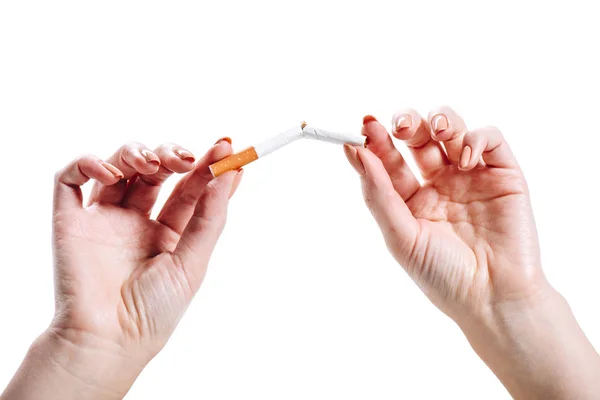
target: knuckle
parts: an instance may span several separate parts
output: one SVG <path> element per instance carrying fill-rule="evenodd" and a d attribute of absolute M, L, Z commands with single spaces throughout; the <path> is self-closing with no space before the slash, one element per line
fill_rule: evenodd
<path fill-rule="evenodd" d="M 125 144 L 119 149 L 118 153 L 120 153 L 122 158 L 123 157 L 129 157 L 140 152 L 142 150 L 147 148 L 145 145 L 139 142 L 130 142 L 126 144 Z"/>
<path fill-rule="evenodd" d="M 60 182 L 65 170 L 66 169 L 62 168 L 58 170 L 57 170 L 54 175 L 54 182 L 56 183 Z"/>
<path fill-rule="evenodd" d="M 203 210 L 195 210 L 193 215 L 197 222 L 194 226 L 196 227 L 197 231 L 201 231 L 205 228 L 210 227 L 219 231 L 223 230 L 226 223 L 226 213 L 212 213 L 208 214 Z"/>
<path fill-rule="evenodd" d="M 131 149 L 136 147 L 136 144 L 133 142 L 129 142 L 125 144 L 124 144 L 118 149 L 117 153 L 126 153 L 130 151 L 131 151 Z"/>
<path fill-rule="evenodd" d="M 177 202 L 181 207 L 185 207 L 194 208 L 196 207 L 198 201 L 198 197 L 192 193 L 185 191 L 180 194 L 177 198 Z"/>
<path fill-rule="evenodd" d="M 143 175 L 141 174 L 137 177 L 145 183 L 150 186 L 161 186 L 164 180 L 161 176 L 157 176 L 156 174 L 152 175 Z"/>
<path fill-rule="evenodd" d="M 132 156 L 134 147 L 129 144 L 126 144 L 121 147 L 117 153 L 118 154 L 120 155 L 119 159 L 123 160 Z"/>
<path fill-rule="evenodd" d="M 503 135 L 501 131 L 497 127 L 493 126 L 489 126 L 485 128 L 491 135 L 492 135 L 500 137 L 503 137 Z"/>
<path fill-rule="evenodd" d="M 120 159 L 128 164 L 132 166 L 133 160 L 141 156 L 143 156 L 141 152 L 148 149 L 142 145 L 134 145 L 130 144 L 123 146 L 121 151 L 121 155 Z"/>
<path fill-rule="evenodd" d="M 146 145 L 140 142 L 136 141 L 131 141 L 124 145 L 124 147 L 127 147 L 136 149 L 143 148 L 147 148 Z"/>
<path fill-rule="evenodd" d="M 82 155 L 74 161 L 76 163 L 82 165 L 80 164 L 94 163 L 100 161 L 99 158 L 92 154 L 88 154 L 90 153 Z"/>
<path fill-rule="evenodd" d="M 478 135 L 478 132 L 476 131 L 468 131 L 464 136 L 464 141 L 467 142 L 474 140 Z"/>
<path fill-rule="evenodd" d="M 463 144 L 466 145 L 472 145 L 482 140 L 483 140 L 483 136 L 481 132 L 479 131 L 470 131 L 465 134 L 465 135 L 463 139 Z"/>
<path fill-rule="evenodd" d="M 214 228 L 217 235 L 221 235 L 225 228 L 226 222 L 227 217 L 224 215 L 217 217 L 215 222 L 215 228 Z"/>
<path fill-rule="evenodd" d="M 447 115 L 451 115 L 455 114 L 455 113 L 454 109 L 447 105 L 443 105 L 439 107 L 438 108 L 438 113 L 442 113 Z"/>
<path fill-rule="evenodd" d="M 177 148 L 181 147 L 178 143 L 172 142 L 168 141 L 170 142 L 165 142 L 160 145 L 159 147 L 162 148 L 172 149 L 173 148 Z"/>
<path fill-rule="evenodd" d="M 374 201 L 373 197 L 370 191 L 364 190 L 363 191 L 363 196 L 365 204 L 369 210 L 372 210 L 373 209 Z"/>
<path fill-rule="evenodd" d="M 155 153 L 161 157 L 164 157 L 167 153 L 170 150 L 175 147 L 176 147 L 176 145 L 172 143 L 161 143 L 154 151 Z"/>
<path fill-rule="evenodd" d="M 80 171 L 82 166 L 93 164 L 101 161 L 98 157 L 91 153 L 87 153 L 79 156 L 74 159 L 68 164 L 64 167 L 57 170 L 54 175 L 54 182 L 56 183 L 61 182 L 64 176 L 74 169 L 79 169 Z"/>
<path fill-rule="evenodd" d="M 220 192 L 219 189 L 219 185 L 218 185 L 216 180 L 212 180 L 206 185 L 205 189 L 204 196 L 208 198 L 213 199 L 218 197 Z"/>

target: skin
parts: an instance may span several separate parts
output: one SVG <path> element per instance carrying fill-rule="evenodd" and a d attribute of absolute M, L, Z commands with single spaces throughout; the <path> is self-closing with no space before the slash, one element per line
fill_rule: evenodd
<path fill-rule="evenodd" d="M 385 128 L 372 117 L 366 117 L 362 132 L 368 139 L 367 148 L 345 146 L 346 156 L 361 178 L 365 201 L 381 229 L 390 252 L 437 307 L 456 321 L 473 347 L 516 399 L 593 399 L 600 390 L 600 358 L 579 327 L 564 299 L 549 285 L 541 269 L 539 246 L 525 179 L 505 140 L 496 128 L 468 130 L 462 118 L 449 108 L 441 107 L 423 118 L 413 110 L 403 110 L 394 115 L 393 134 L 410 148 L 423 179 L 421 185 L 396 148 Z M 137 143 L 126 145 L 105 162 L 93 156 L 82 156 L 57 173 L 53 216 L 56 283 L 56 315 L 51 325 L 33 345 L 1 399 L 121 399 L 148 362 L 162 349 L 202 282 L 212 250 L 224 226 L 228 201 L 241 180 L 241 172 L 228 172 L 212 180 L 208 165 L 231 154 L 230 140 L 221 140 L 194 165 L 195 158 L 177 145 L 167 144 L 152 151 Z M 186 174 L 174 190 L 156 220 L 148 219 L 161 185 L 173 172 Z M 80 186 L 90 179 L 96 180 L 87 206 L 83 207 Z"/>
<path fill-rule="evenodd" d="M 1 399 L 120 399 L 125 395 L 142 369 L 164 346 L 203 280 L 210 256 L 225 223 L 228 200 L 239 183 L 242 172 L 232 171 L 212 180 L 208 165 L 232 153 L 228 140 L 222 140 L 194 165 L 194 155 L 176 145 L 166 144 L 152 151 L 138 143 L 126 144 L 105 162 L 94 156 L 82 156 L 56 174 L 53 219 L 53 240 L 56 292 L 56 313 L 51 325 L 32 346 L 22 366 L 4 393 Z M 149 219 L 150 212 L 156 200 L 160 186 L 174 172 L 187 174 L 175 188 L 156 220 Z M 83 207 L 80 186 L 90 179 L 96 180 L 87 208 Z"/>
<path fill-rule="evenodd" d="M 546 284 L 542 271 L 536 230 L 531 210 L 526 182 L 517 163 L 498 130 L 490 128 L 468 132 L 462 119 L 447 107 L 430 113 L 448 121 L 448 127 L 436 135 L 428 123 L 412 110 L 400 113 L 395 120 L 402 117 L 405 125 L 410 120 L 410 126 L 396 130 L 396 136 L 406 141 L 425 180 L 422 186 L 411 171 L 384 127 L 377 121 L 367 121 L 362 130 L 368 139 L 367 149 L 345 148 L 348 155 L 357 157 L 369 173 L 362 173 L 365 199 L 381 228 L 390 252 L 437 306 L 455 319 L 487 313 L 489 304 L 494 301 L 527 299 L 538 293 Z M 467 164 L 459 169 L 457 165 L 463 152 L 462 142 L 473 144 Z M 483 155 L 486 145 L 494 148 Z M 483 156 L 487 164 L 486 168 L 479 161 Z"/>
<path fill-rule="evenodd" d="M 526 182 L 514 156 L 498 129 L 490 127 L 468 131 L 464 121 L 453 109 L 443 107 L 432 111 L 426 119 L 410 109 L 400 111 L 393 117 L 393 134 L 409 147 L 423 178 L 421 185 L 393 143 L 384 126 L 370 116 L 365 117 L 363 132 L 367 137 L 367 148 L 345 146 L 346 156 L 361 178 L 365 201 L 380 227 L 390 252 L 436 306 L 460 326 L 476 351 L 516 399 L 593 399 L 600 393 L 600 359 L 578 325 L 564 299 L 550 286 L 541 269 L 539 245 Z"/>

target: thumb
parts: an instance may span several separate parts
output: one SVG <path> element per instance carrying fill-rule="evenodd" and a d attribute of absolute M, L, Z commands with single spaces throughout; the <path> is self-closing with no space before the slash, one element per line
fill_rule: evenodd
<path fill-rule="evenodd" d="M 193 291 L 198 290 L 206 273 L 207 265 L 213 250 L 223 230 L 226 220 L 229 198 L 234 187 L 238 171 L 230 171 L 210 181 L 206 186 L 196 205 L 194 212 L 185 229 L 176 248 L 173 253 L 174 259 L 178 261 L 186 276 Z"/>
<path fill-rule="evenodd" d="M 419 225 L 406 204 L 394 188 L 390 177 L 379 158 L 369 150 L 364 148 L 345 145 L 344 150 L 349 161 L 361 178 L 364 200 L 380 228 L 390 250 L 400 263 L 406 266 L 408 262 L 419 232 Z"/>

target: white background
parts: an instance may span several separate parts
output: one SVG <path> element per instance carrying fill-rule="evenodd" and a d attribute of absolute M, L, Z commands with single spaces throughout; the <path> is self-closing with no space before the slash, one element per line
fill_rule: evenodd
<path fill-rule="evenodd" d="M 472 127 L 495 124 L 503 131 L 528 176 L 542 247 L 544 268 L 552 283 L 566 296 L 583 328 L 596 346 L 600 345 L 598 233 L 597 163 L 600 133 L 598 40 L 600 29 L 592 9 L 577 2 L 527 2 L 361 1 L 223 1 L 217 2 L 33 1 L 0 1 L 0 134 L 2 146 L 0 300 L 0 387 L 6 385 L 33 340 L 49 324 L 53 311 L 50 214 L 53 173 L 77 155 L 90 152 L 106 158 L 125 141 L 138 140 L 153 148 L 164 141 L 177 142 L 199 155 L 222 135 L 232 136 L 237 150 L 306 120 L 316 127 L 358 133 L 363 115 L 371 113 L 388 125 L 394 110 L 410 105 L 423 113 L 443 103 L 455 107 Z M 388 254 L 379 233 L 361 199 L 359 183 L 338 146 L 301 141 L 246 168 L 245 179 L 231 204 L 229 223 L 215 253 L 207 279 L 169 344 L 138 378 L 127 399 L 508 399 L 508 394 L 471 350 L 458 328 L 430 304 Z"/>

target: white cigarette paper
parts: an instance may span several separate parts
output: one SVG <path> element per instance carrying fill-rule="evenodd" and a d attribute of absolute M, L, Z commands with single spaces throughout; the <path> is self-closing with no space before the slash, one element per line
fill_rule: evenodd
<path fill-rule="evenodd" d="M 364 146 L 366 137 L 359 135 L 346 134 L 328 131 L 323 129 L 306 126 L 303 128 L 299 126 L 286 131 L 254 147 L 259 158 L 271 153 L 298 139 L 307 138 L 335 144 L 348 144 L 360 146 Z"/>

